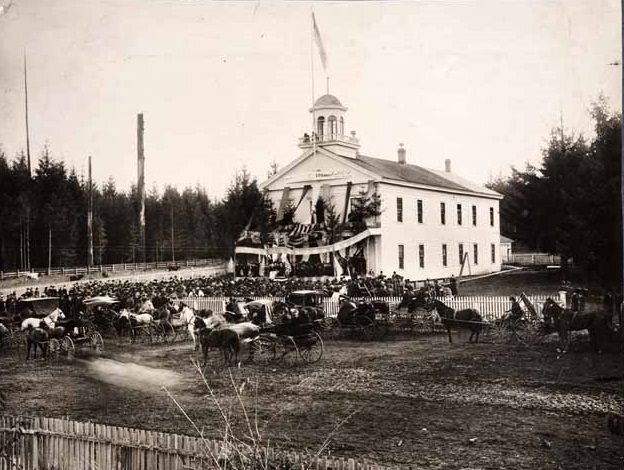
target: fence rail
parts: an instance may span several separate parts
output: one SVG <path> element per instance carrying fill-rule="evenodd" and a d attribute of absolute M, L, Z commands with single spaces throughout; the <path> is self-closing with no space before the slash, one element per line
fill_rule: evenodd
<path fill-rule="evenodd" d="M 0 271 L 0 280 L 10 279 L 22 277 L 37 277 L 40 275 L 75 275 L 105 272 L 143 271 L 153 269 L 165 269 L 173 266 L 178 267 L 190 267 L 209 266 L 225 262 L 220 259 L 192 259 L 173 262 L 155 262 L 133 263 L 123 263 L 92 266 L 50 268 L 34 268 L 29 271 L 20 271 L 8 272 Z"/>
<path fill-rule="evenodd" d="M 561 264 L 561 258 L 559 255 L 555 255 L 538 253 L 522 253 L 518 254 L 510 254 L 503 257 L 503 262 L 510 264 L 525 266 L 544 266 L 555 265 L 557 266 Z"/>
<path fill-rule="evenodd" d="M 491 321 L 499 318 L 507 311 L 511 309 L 511 302 L 508 296 L 456 296 L 454 297 L 440 297 L 439 300 L 456 310 L 474 308 L 482 315 L 484 320 Z M 230 297 L 187 297 L 178 300 L 197 310 L 202 309 L 211 310 L 215 312 L 223 313 Z M 336 317 L 339 309 L 339 302 L 326 297 L 323 301 L 323 306 L 326 316 Z M 541 314 L 543 304 L 548 297 L 544 295 L 526 296 L 536 309 L 537 313 Z M 396 311 L 401 301 L 401 297 L 371 297 L 367 299 L 389 302 L 391 311 Z M 265 297 L 247 297 L 253 300 L 278 301 L 284 301 L 285 297 Z M 561 293 L 559 298 L 554 299 L 565 305 L 565 297 Z"/>
<path fill-rule="evenodd" d="M 223 441 L 159 432 L 53 418 L 0 416 L 0 470 L 37 470 L 52 469 L 59 470 L 108 469 L 139 470 L 200 470 L 217 468 L 214 458 L 224 456 L 231 451 Z M 270 460 L 287 457 L 294 464 L 305 462 L 308 468 L 340 470 L 383 470 L 389 468 L 343 458 L 312 457 L 294 452 L 283 452 L 269 449 L 268 456 Z"/>

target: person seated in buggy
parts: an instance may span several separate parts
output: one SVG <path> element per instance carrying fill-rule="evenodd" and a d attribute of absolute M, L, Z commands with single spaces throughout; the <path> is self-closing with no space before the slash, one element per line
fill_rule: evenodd
<path fill-rule="evenodd" d="M 280 323 L 275 328 L 275 332 L 280 335 L 297 336 L 303 335 L 309 333 L 313 328 L 313 321 L 303 309 L 295 308 L 291 308 L 281 316 Z"/>
<path fill-rule="evenodd" d="M 512 305 L 510 309 L 506 311 L 501 320 L 509 325 L 515 325 L 523 320 L 524 312 L 522 308 L 517 300 L 513 295 L 510 298 Z"/>

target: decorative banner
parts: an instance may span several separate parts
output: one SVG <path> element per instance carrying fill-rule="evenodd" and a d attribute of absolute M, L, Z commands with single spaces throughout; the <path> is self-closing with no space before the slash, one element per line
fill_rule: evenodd
<path fill-rule="evenodd" d="M 314 247 L 299 248 L 279 247 L 260 248 L 244 247 L 235 247 L 235 253 L 240 254 L 251 254 L 270 255 L 277 254 L 306 255 L 329 253 L 345 249 L 356 244 L 365 239 L 371 236 L 381 235 L 381 228 L 368 228 L 368 229 L 348 239 L 329 245 Z"/>

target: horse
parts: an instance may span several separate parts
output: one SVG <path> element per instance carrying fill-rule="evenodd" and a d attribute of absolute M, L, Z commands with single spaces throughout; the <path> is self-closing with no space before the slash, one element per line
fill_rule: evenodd
<path fill-rule="evenodd" d="M 442 324 L 446 327 L 448 335 L 449 343 L 452 343 L 451 328 L 453 326 L 470 330 L 471 334 L 469 338 L 469 342 L 472 342 L 474 337 L 476 343 L 478 343 L 479 335 L 484 326 L 482 322 L 482 316 L 474 309 L 465 309 L 457 311 L 436 299 L 433 299 L 433 305 L 441 319 Z"/>
<path fill-rule="evenodd" d="M 28 318 L 23 321 L 21 325 L 21 331 L 25 331 L 29 328 L 40 328 L 42 321 L 49 327 L 53 329 L 55 324 L 58 320 L 62 320 L 66 318 L 62 310 L 58 308 L 51 313 L 42 319 L 36 318 Z"/>
<path fill-rule="evenodd" d="M 426 290 L 420 290 L 415 293 L 408 293 L 404 295 L 400 303 L 397 308 L 400 310 L 403 308 L 407 307 L 408 313 L 412 313 L 420 308 L 428 310 L 431 310 L 431 306 L 430 297 Z"/>
<path fill-rule="evenodd" d="M 196 315 L 195 311 L 189 307 L 181 303 L 182 307 L 180 311 L 180 316 L 179 320 L 175 318 L 172 323 L 174 328 L 180 327 L 184 326 L 187 330 L 193 342 L 194 351 L 198 349 L 199 344 L 197 340 L 195 323 Z"/>
<path fill-rule="evenodd" d="M 47 356 L 48 347 L 49 343 L 49 333 L 44 329 L 30 326 L 27 328 L 28 332 L 26 337 L 27 343 L 27 354 L 26 361 L 30 358 L 31 347 L 32 349 L 34 346 L 34 351 L 33 358 L 36 359 L 37 353 L 37 348 L 41 349 L 43 358 Z"/>
<path fill-rule="evenodd" d="M 122 309 L 119 315 L 119 320 L 120 330 L 127 328 L 130 332 L 133 338 L 135 334 L 134 329 L 137 327 L 150 327 L 154 325 L 154 320 L 152 315 L 147 313 L 135 314 L 126 309 Z"/>
<path fill-rule="evenodd" d="M 251 341 L 259 336 L 260 332 L 260 327 L 252 322 L 245 322 L 233 324 L 226 321 L 225 317 L 219 313 L 214 313 L 206 318 L 198 317 L 195 318 L 195 327 L 199 332 L 201 337 L 214 331 L 221 330 L 230 330 L 236 334 L 240 344 Z M 225 333 L 220 336 L 212 337 L 215 338 L 226 338 L 231 335 Z M 226 341 L 228 345 L 232 345 L 231 339 Z M 237 359 L 237 353 L 234 347 L 234 351 Z M 222 339 L 220 344 L 224 344 Z M 252 352 L 250 348 L 250 357 Z M 204 356 L 207 350 L 204 350 Z"/>
<path fill-rule="evenodd" d="M 600 343 L 604 341 L 610 329 L 608 315 L 603 312 L 576 312 L 562 307 L 549 297 L 545 302 L 542 311 L 547 328 L 553 325 L 559 336 L 561 351 L 566 352 L 569 345 L 570 339 L 570 331 L 576 331 L 587 330 L 590 337 L 590 343 L 595 352 L 601 352 Z"/>
<path fill-rule="evenodd" d="M 201 346 L 203 353 L 203 367 L 206 367 L 208 352 L 210 348 L 219 348 L 223 353 L 225 364 L 230 364 L 234 358 L 234 363 L 238 362 L 238 353 L 240 352 L 241 340 L 236 332 L 228 328 L 209 330 L 206 328 L 202 328 L 199 333 Z"/>

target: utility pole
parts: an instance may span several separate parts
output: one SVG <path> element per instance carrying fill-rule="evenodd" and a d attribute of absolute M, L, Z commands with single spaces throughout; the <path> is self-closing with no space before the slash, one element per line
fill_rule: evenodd
<path fill-rule="evenodd" d="M 146 248 L 145 225 L 145 173 L 144 136 L 144 127 L 143 114 L 139 113 L 137 116 L 137 154 L 138 176 L 138 182 L 137 187 L 139 199 L 139 219 L 138 223 L 140 235 L 140 250 L 141 252 L 140 261 L 146 262 Z"/>
<path fill-rule="evenodd" d="M 175 255 L 174 234 L 174 213 L 173 204 L 171 207 L 171 235 L 172 255 L 172 261 L 175 265 Z"/>
<path fill-rule="evenodd" d="M 30 187 L 30 181 L 32 177 L 30 147 L 29 134 L 28 105 L 27 75 L 26 59 L 26 55 L 24 51 L 24 75 L 25 97 L 25 114 L 26 136 L 26 143 L 28 167 L 29 185 Z M 30 209 L 30 202 L 27 199 L 25 237 L 25 266 L 28 271 L 30 271 Z"/>
<path fill-rule="evenodd" d="M 88 207 L 87 222 L 88 250 L 87 265 L 90 269 L 94 264 L 93 237 L 93 229 L 92 225 L 93 219 L 93 193 L 92 176 L 91 155 L 88 158 Z"/>
<path fill-rule="evenodd" d="M 51 273 L 52 255 L 52 234 L 51 225 L 52 224 L 48 223 L 48 271 L 48 275 L 52 274 Z"/>

